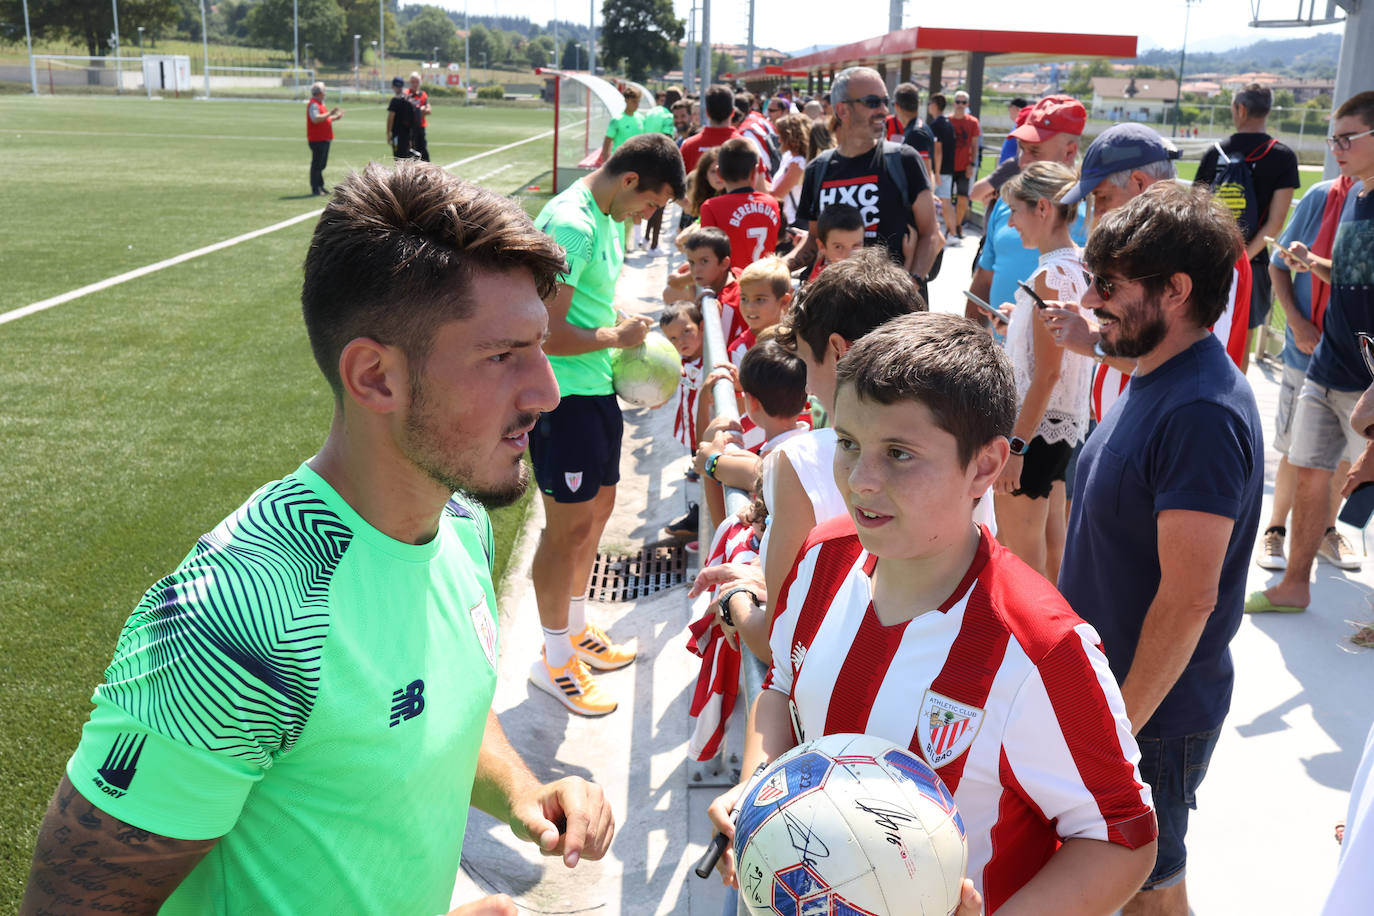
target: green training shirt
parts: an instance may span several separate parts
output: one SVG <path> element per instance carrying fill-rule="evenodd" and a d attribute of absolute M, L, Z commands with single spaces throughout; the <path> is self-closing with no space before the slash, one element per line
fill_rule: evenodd
<path fill-rule="evenodd" d="M 657 132 L 671 137 L 674 133 L 673 116 L 669 109 L 661 105 L 657 105 L 644 114 L 643 121 L 643 133 Z"/>
<path fill-rule="evenodd" d="M 644 115 L 637 111 L 633 114 L 623 113 L 610 121 L 607 128 L 606 136 L 612 140 L 612 152 L 617 149 L 628 139 L 645 132 Z"/>
<path fill-rule="evenodd" d="M 448 503 L 435 539 L 418 547 L 393 540 L 369 525 L 321 478 L 304 464 L 293 474 L 261 489 L 198 543 L 175 571 L 152 586 L 125 625 L 66 774 L 94 806 L 141 829 L 180 839 L 222 838 L 167 901 L 162 914 L 254 913 L 271 914 L 368 913 L 431 915 L 447 911 L 458 865 L 477 758 L 496 681 L 497 627 L 490 564 L 491 527 L 483 508 L 460 496 Z"/>
<path fill-rule="evenodd" d="M 565 249 L 569 271 L 559 279 L 574 288 L 567 320 L 572 325 L 585 328 L 611 327 L 618 321 L 614 303 L 615 289 L 624 259 L 624 227 L 601 211 L 586 183 L 580 180 L 545 204 L 534 224 Z M 613 395 L 610 348 L 582 354 L 567 356 L 549 356 L 562 395 Z"/>

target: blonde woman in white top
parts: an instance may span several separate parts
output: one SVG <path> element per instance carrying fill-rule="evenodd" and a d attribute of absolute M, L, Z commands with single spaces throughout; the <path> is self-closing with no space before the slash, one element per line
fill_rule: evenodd
<path fill-rule="evenodd" d="M 1023 289 L 1018 289 L 1007 333 L 1006 349 L 1012 360 L 1020 405 L 1012 436 L 1012 455 L 995 487 L 999 538 L 1003 544 L 1053 583 L 1057 578 L 1065 537 L 1065 473 L 1073 448 L 1085 441 L 1088 426 L 1093 360 L 1058 347 L 1040 314 L 1039 302 Z M 1004 185 L 1000 193 L 1010 208 L 1010 224 L 1018 230 L 1025 246 L 1040 251 L 1038 268 L 1025 282 L 1041 300 L 1079 301 L 1089 282 L 1078 250 L 1070 238 L 1073 209 L 1057 202 L 1076 182 L 1075 174 L 1061 163 L 1034 163 Z"/>

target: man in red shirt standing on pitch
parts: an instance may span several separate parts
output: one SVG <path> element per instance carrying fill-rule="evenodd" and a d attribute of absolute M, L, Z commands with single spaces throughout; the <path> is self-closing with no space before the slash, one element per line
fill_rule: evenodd
<path fill-rule="evenodd" d="M 702 203 L 700 218 L 702 227 L 720 227 L 730 239 L 730 260 L 733 267 L 743 269 L 774 250 L 781 224 L 781 211 L 778 202 L 772 195 L 755 190 L 752 183 L 759 159 L 751 142 L 741 136 L 726 141 L 719 149 L 716 167 L 726 187 L 725 192 Z"/>
<path fill-rule="evenodd" d="M 720 146 L 727 140 L 741 135 L 732 125 L 734 110 L 734 94 L 729 87 L 717 84 L 708 88 L 703 99 L 703 110 L 708 125 L 696 134 L 686 139 L 681 146 L 681 152 L 687 174 L 692 174 L 703 152 Z"/>
<path fill-rule="evenodd" d="M 329 192 L 323 181 L 323 171 L 327 164 L 329 149 L 333 136 L 332 123 L 343 116 L 343 111 L 339 106 L 331 110 L 324 105 L 325 87 L 324 82 L 317 82 L 311 85 L 311 96 L 307 108 L 307 139 L 311 152 L 310 182 L 312 195 L 318 196 Z"/>
<path fill-rule="evenodd" d="M 976 173 L 978 162 L 977 150 L 981 131 L 978 119 L 969 112 L 969 94 L 961 90 L 954 94 L 954 111 L 949 120 L 955 136 L 955 150 L 952 199 L 955 205 L 956 222 L 952 229 L 955 237 L 962 238 L 962 227 L 969 205 L 969 187 Z"/>

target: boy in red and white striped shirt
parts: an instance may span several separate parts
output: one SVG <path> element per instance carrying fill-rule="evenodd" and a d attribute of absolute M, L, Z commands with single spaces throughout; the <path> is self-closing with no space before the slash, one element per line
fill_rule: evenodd
<path fill-rule="evenodd" d="M 814 529 L 774 602 L 772 666 L 750 717 L 742 769 L 746 774 L 801 742 L 841 731 L 873 734 L 910 748 L 936 769 L 956 799 L 968 831 L 969 878 L 991 913 L 1004 906 L 1018 912 L 1112 913 L 1133 895 L 1154 864 L 1156 827 L 1149 789 L 1138 773 L 1138 751 L 1119 690 L 1094 633 L 1051 586 L 972 521 L 973 508 L 1006 462 L 1016 399 L 1009 362 L 987 335 L 966 319 L 944 314 L 916 314 L 894 319 L 860 340 L 839 362 L 835 403 L 835 478 L 849 512 Z M 709 812 L 717 826 L 732 834 L 727 813 L 741 792 L 739 786 L 716 799 Z M 966 892 L 959 915 L 978 912 L 975 894 Z M 733 862 L 725 855 L 721 871 L 733 880 Z"/>

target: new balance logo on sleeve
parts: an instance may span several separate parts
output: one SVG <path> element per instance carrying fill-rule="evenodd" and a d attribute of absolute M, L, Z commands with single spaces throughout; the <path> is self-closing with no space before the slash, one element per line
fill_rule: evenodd
<path fill-rule="evenodd" d="M 402 721 L 413 719 L 425 709 L 425 702 L 423 697 L 424 683 L 422 679 L 416 679 L 405 687 L 394 691 L 389 726 L 394 727 Z"/>
<path fill-rule="evenodd" d="M 97 769 L 98 775 L 92 779 L 96 786 L 105 794 L 118 799 L 126 794 L 136 773 L 138 761 L 147 739 L 146 735 L 121 734 L 116 738 L 102 766 Z"/>

